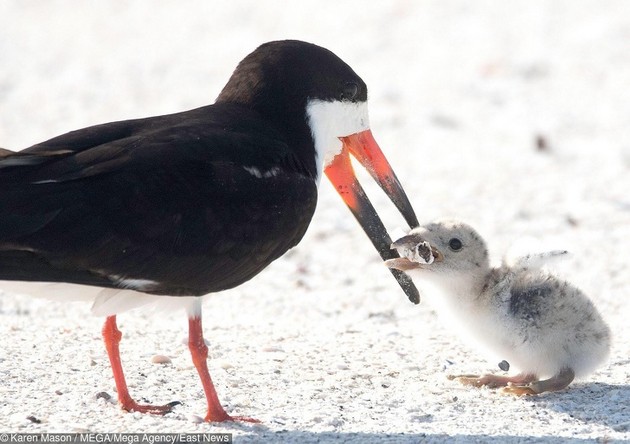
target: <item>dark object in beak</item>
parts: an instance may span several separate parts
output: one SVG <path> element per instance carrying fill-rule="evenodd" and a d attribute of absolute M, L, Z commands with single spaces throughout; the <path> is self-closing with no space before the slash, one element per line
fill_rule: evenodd
<path fill-rule="evenodd" d="M 374 245 L 383 260 L 398 258 L 398 253 L 390 248 L 391 240 L 381 220 L 355 176 L 349 156 L 350 152 L 363 165 L 392 201 L 401 213 L 411 228 L 419 225 L 416 216 L 404 191 L 391 167 L 368 129 L 359 133 L 340 138 L 343 144 L 342 150 L 325 170 L 325 173 Z M 421 301 L 418 291 L 410 278 L 398 269 L 390 269 L 411 302 L 417 304 Z"/>
<path fill-rule="evenodd" d="M 409 234 L 397 240 L 391 244 L 391 248 L 400 251 L 401 257 L 385 261 L 385 265 L 391 269 L 406 271 L 414 269 L 429 267 L 433 262 L 441 262 L 444 258 L 441 252 L 418 234 Z"/>

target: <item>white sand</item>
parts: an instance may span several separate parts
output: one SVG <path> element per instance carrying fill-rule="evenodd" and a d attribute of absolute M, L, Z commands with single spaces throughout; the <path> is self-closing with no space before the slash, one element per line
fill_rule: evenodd
<path fill-rule="evenodd" d="M 329 183 L 323 184 L 318 211 L 303 243 L 248 284 L 205 300 L 205 331 L 210 344 L 210 366 L 220 397 L 229 412 L 257 417 L 263 424 L 195 424 L 193 415 L 204 416 L 205 399 L 183 340 L 187 325 L 184 312 L 162 315 L 134 312 L 120 316 L 123 360 L 133 396 L 156 403 L 178 400 L 183 404 L 164 417 L 126 413 L 95 395 L 103 390 L 115 397 L 110 369 L 100 336 L 101 319 L 90 316 L 88 305 L 61 303 L 8 294 L 0 294 L 0 431 L 73 431 L 233 432 L 237 442 L 442 442 L 609 442 L 630 440 L 630 333 L 628 327 L 630 220 L 630 5 L 624 1 L 469 1 L 228 2 L 91 2 L 6 0 L 0 3 L 0 146 L 16 150 L 70 130 L 101 122 L 180 111 L 212 102 L 239 60 L 263 41 L 294 37 L 327 46 L 350 64 L 369 85 L 372 129 L 407 191 L 422 221 L 444 216 L 458 216 L 479 228 L 497 257 L 517 238 L 527 235 L 571 250 L 574 256 L 560 271 L 592 297 L 615 333 L 610 361 L 586 380 L 574 383 L 568 391 L 519 400 L 490 390 L 466 388 L 446 379 L 446 374 L 499 370 L 442 326 L 429 306 L 411 306 Z M 404 224 L 381 192 L 361 176 L 390 230 Z M 151 364 L 153 354 L 169 355 L 173 364 Z M 544 138 L 547 151 L 536 151 L 536 137 Z"/>

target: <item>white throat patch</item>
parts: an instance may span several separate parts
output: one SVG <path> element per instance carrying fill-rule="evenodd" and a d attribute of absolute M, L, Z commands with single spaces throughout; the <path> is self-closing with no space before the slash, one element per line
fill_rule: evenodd
<path fill-rule="evenodd" d="M 331 163 L 334 157 L 341 152 L 342 144 L 339 138 L 351 135 L 369 129 L 369 123 L 367 102 L 359 102 L 325 101 L 317 99 L 309 99 L 306 108 L 306 113 L 313 138 L 316 152 L 317 182 L 319 183 L 324 168 Z"/>

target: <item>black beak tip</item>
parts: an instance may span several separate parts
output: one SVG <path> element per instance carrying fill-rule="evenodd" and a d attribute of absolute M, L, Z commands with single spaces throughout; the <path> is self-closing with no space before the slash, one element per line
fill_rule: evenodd
<path fill-rule="evenodd" d="M 396 269 L 390 269 L 391 273 L 392 273 L 407 296 L 410 301 L 414 304 L 419 304 L 421 299 L 418 291 L 416 287 L 411 279 L 408 275 L 401 271 Z"/>

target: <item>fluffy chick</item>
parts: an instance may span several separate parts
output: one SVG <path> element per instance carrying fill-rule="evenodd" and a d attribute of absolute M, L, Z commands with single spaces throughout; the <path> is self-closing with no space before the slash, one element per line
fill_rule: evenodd
<path fill-rule="evenodd" d="M 567 251 L 554 251 L 523 256 L 510 261 L 505 261 L 498 267 L 491 267 L 486 243 L 472 227 L 459 221 L 438 221 L 414 229 L 406 236 L 392 243 L 402 257 L 386 261 L 387 266 L 407 272 L 434 303 L 438 312 L 451 318 L 466 335 L 501 359 L 505 359 L 522 372 L 514 376 L 484 375 L 462 375 L 448 377 L 475 386 L 504 387 L 504 391 L 519 395 L 529 395 L 564 389 L 577 377 L 584 377 L 594 371 L 608 356 L 610 345 L 610 330 L 591 301 L 577 288 L 540 268 L 548 259 L 563 255 Z"/>

